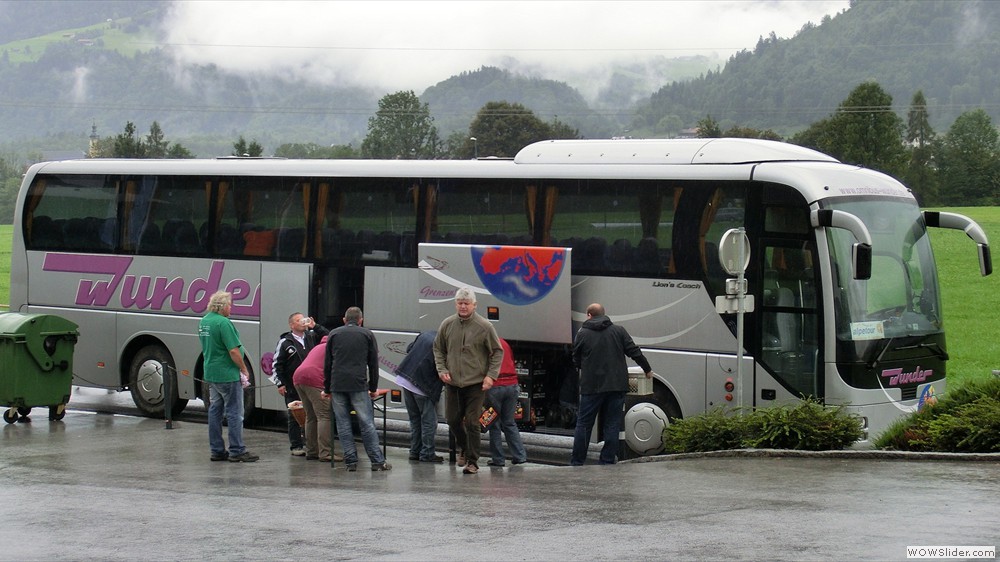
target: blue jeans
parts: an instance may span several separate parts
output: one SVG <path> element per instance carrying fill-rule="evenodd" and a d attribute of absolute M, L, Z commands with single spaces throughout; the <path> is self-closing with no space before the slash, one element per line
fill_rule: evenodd
<path fill-rule="evenodd" d="M 619 436 L 623 421 L 623 411 L 625 396 L 625 392 L 606 392 L 591 394 L 581 394 L 571 460 L 571 465 L 576 466 L 583 465 L 586 459 L 590 436 L 599 412 L 603 420 L 603 434 L 604 444 L 599 457 L 600 464 L 615 464 L 619 446 Z"/>
<path fill-rule="evenodd" d="M 224 416 L 228 424 L 229 444 L 229 454 L 233 456 L 243 454 L 246 450 L 242 437 L 243 421 L 243 389 L 240 381 L 228 383 L 209 383 L 210 399 L 208 414 L 209 438 L 211 455 L 220 456 L 226 453 L 226 445 L 223 439 L 222 430 Z"/>
<path fill-rule="evenodd" d="M 420 460 L 431 461 L 435 456 L 435 436 L 438 424 L 438 420 L 435 402 L 425 396 L 418 395 L 404 388 L 403 393 L 404 403 L 408 413 L 410 429 L 410 445 L 409 456 Z"/>
<path fill-rule="evenodd" d="M 363 391 L 355 392 L 332 392 L 331 401 L 338 433 L 343 449 L 344 462 L 348 465 L 358 463 L 358 456 L 351 423 L 350 413 L 352 409 L 356 412 L 356 416 L 364 446 L 370 461 L 374 465 L 384 463 L 385 459 L 380 446 L 374 423 L 374 409 L 372 400 L 368 392 Z"/>
<path fill-rule="evenodd" d="M 489 426 L 490 450 L 493 464 L 502 466 L 506 463 L 502 448 L 501 431 L 505 437 L 513 461 L 518 464 L 526 462 L 526 451 L 514 418 L 517 405 L 520 387 L 516 384 L 505 386 L 494 386 L 487 391 L 487 400 L 498 411 L 498 418 Z"/>

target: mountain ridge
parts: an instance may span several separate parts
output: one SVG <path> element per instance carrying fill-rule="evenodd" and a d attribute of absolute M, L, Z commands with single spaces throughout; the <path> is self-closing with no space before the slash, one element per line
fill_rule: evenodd
<path fill-rule="evenodd" d="M 993 38 L 1000 23 L 1000 3 L 938 0 L 908 2 L 855 0 L 850 8 L 817 24 L 806 24 L 793 38 L 762 37 L 754 49 L 741 51 L 713 71 L 711 59 L 664 59 L 616 69 L 611 81 L 590 102 L 572 85 L 507 68 L 485 66 L 453 75 L 427 87 L 420 96 L 430 109 L 443 138 L 464 130 L 487 101 L 519 102 L 545 120 L 559 119 L 589 138 L 617 136 L 673 136 L 709 114 L 725 128 L 734 125 L 769 128 L 787 136 L 830 114 L 857 83 L 876 79 L 894 98 L 894 110 L 903 115 L 913 93 L 922 89 L 928 98 L 932 124 L 941 131 L 963 110 L 982 107 L 996 120 L 1000 117 L 1000 43 Z M 95 125 L 100 136 L 116 135 L 129 120 L 142 132 L 156 119 L 170 140 L 182 142 L 200 156 L 227 154 L 235 137 L 255 138 L 269 150 L 285 142 L 359 145 L 383 93 L 356 87 L 335 87 L 260 75 L 241 76 L 210 65 L 179 67 L 165 48 L 154 46 L 125 55 L 106 45 L 101 30 L 130 33 L 152 35 L 166 5 L 159 2 L 118 2 L 64 3 L 40 23 L 16 26 L 17 12 L 36 15 L 53 2 L 4 2 L 0 20 L 0 92 L 0 142 L 12 143 L 49 136 L 67 143 L 85 139 Z M 98 30 L 85 38 L 69 37 L 47 44 L 27 62 L 15 62 L 8 48 L 14 35 L 21 43 L 34 37 L 82 27 L 91 19 Z M 657 75 L 662 87 L 650 89 Z"/>

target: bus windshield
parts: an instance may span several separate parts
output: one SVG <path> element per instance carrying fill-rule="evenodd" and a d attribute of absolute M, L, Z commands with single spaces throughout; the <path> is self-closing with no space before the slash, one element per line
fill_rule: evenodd
<path fill-rule="evenodd" d="M 838 339 L 846 341 L 870 340 L 909 336 L 922 336 L 942 331 L 940 295 L 930 241 L 924 221 L 917 206 L 911 201 L 889 200 L 832 201 L 827 207 L 848 212 L 862 219 L 869 229 L 873 242 L 872 276 L 869 280 L 853 280 L 849 265 L 852 245 L 855 241 L 846 230 L 828 228 L 828 233 L 835 288 L 834 296 Z"/>

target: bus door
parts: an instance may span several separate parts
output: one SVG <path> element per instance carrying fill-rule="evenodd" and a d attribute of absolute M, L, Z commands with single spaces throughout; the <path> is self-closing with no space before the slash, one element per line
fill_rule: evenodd
<path fill-rule="evenodd" d="M 820 356 L 816 282 L 814 268 L 815 253 L 810 242 L 805 240 L 763 239 L 760 250 L 761 264 L 763 268 L 757 330 L 760 362 L 794 396 L 823 397 L 823 387 L 819 375 Z M 757 399 L 767 399 L 763 392 Z"/>
<path fill-rule="evenodd" d="M 307 263 L 261 262 L 261 292 L 259 344 L 259 363 L 251 366 L 256 373 L 255 380 L 258 384 L 257 403 L 260 407 L 271 410 L 281 410 L 285 408 L 284 399 L 267 384 L 267 377 L 271 375 L 271 364 L 278 339 L 283 333 L 288 331 L 288 317 L 295 312 L 300 312 L 308 316 L 315 315 L 310 309 L 310 291 L 312 280 L 313 265 Z"/>

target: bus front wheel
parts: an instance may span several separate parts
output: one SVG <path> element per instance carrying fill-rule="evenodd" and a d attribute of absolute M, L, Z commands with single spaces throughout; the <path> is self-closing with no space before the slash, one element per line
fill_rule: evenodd
<path fill-rule="evenodd" d="M 164 381 L 167 376 L 172 377 L 173 396 L 172 405 L 172 414 L 176 416 L 182 412 L 186 406 L 188 401 L 178 397 L 177 389 L 176 370 L 172 358 L 167 350 L 159 345 L 149 345 L 139 350 L 132 359 L 129 372 L 129 387 L 135 405 L 146 415 L 153 417 L 164 417 L 165 407 Z"/>

